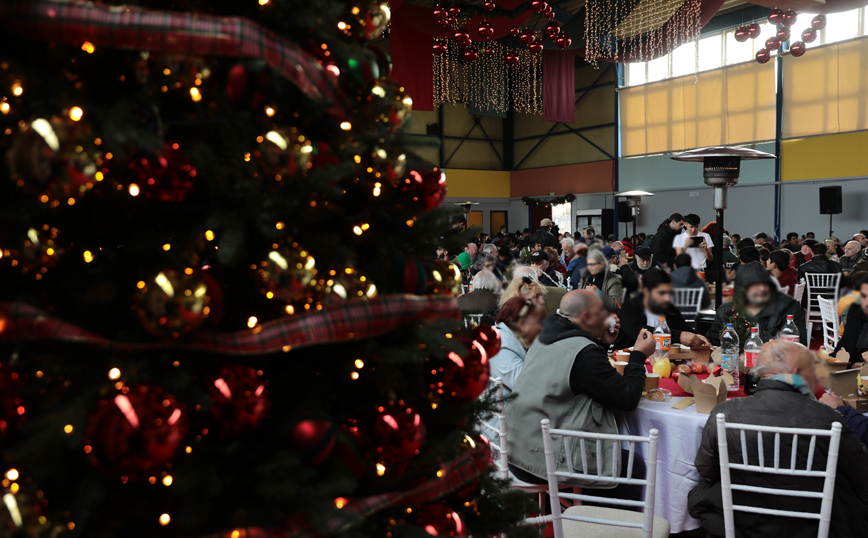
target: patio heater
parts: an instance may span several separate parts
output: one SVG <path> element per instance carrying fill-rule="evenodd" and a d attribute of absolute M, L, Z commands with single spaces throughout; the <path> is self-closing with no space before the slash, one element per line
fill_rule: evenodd
<path fill-rule="evenodd" d="M 636 223 L 640 211 L 641 199 L 646 196 L 654 196 L 654 194 L 646 191 L 633 190 L 631 191 L 625 191 L 614 194 L 614 197 L 619 198 L 624 198 L 627 205 L 631 211 L 633 226 L 633 236 L 636 236 Z"/>
<path fill-rule="evenodd" d="M 724 211 L 727 206 L 727 188 L 737 184 L 740 171 L 740 164 L 741 160 L 774 159 L 775 155 L 752 149 L 737 147 L 715 146 L 686 151 L 671 156 L 672 160 L 703 163 L 703 176 L 705 184 L 714 188 L 713 206 L 716 211 L 716 237 L 714 241 L 713 261 L 716 278 L 716 307 L 721 306 L 724 274 L 722 263 L 722 257 L 724 226 Z"/>

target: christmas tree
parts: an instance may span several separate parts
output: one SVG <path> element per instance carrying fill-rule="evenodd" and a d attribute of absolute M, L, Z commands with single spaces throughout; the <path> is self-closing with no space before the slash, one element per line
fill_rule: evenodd
<path fill-rule="evenodd" d="M 464 329 L 454 299 L 459 277 L 454 266 L 433 259 L 438 241 L 459 245 L 467 239 L 449 228 L 454 214 L 441 206 L 447 188 L 443 172 L 415 157 L 405 129 L 413 102 L 390 76 L 389 54 L 366 43 L 387 30 L 389 5 L 377 0 L 305 2 L 294 0 L 144 0 L 126 3 L 31 0 L 0 4 L 0 114 L 4 171 L 0 189 L 0 441 L 3 468 L 0 537 L 88 537 L 491 536 L 514 528 L 527 512 L 528 496 L 508 491 L 490 473 L 490 450 L 475 426 L 493 403 L 482 396 L 488 379 L 487 360 L 500 344 L 494 331 Z"/>

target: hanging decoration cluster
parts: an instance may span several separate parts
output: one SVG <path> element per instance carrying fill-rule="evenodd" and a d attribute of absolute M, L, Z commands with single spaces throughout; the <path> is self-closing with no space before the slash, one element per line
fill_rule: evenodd
<path fill-rule="evenodd" d="M 586 39 L 586 61 L 596 66 L 600 59 L 628 56 L 631 61 L 645 62 L 671 51 L 681 44 L 690 41 L 697 42 L 701 28 L 701 17 L 700 0 L 648 0 L 633 8 L 632 3 L 625 0 L 589 0 L 586 5 L 585 33 Z"/>
<path fill-rule="evenodd" d="M 783 11 L 776 8 L 771 10 L 768 16 L 769 23 L 777 27 L 776 34 L 765 41 L 764 47 L 757 51 L 755 59 L 759 64 L 764 64 L 771 60 L 771 52 L 779 49 L 791 39 L 791 27 L 796 23 L 798 14 L 792 10 Z M 806 44 L 815 41 L 818 35 L 818 31 L 824 29 L 827 23 L 825 15 L 820 14 L 813 17 L 810 27 L 800 33 L 801 40 L 796 41 L 789 46 L 789 51 L 793 57 L 800 57 L 806 53 Z M 759 23 L 754 23 L 737 28 L 734 36 L 737 41 L 742 42 L 759 37 L 761 30 Z"/>
<path fill-rule="evenodd" d="M 577 198 L 572 194 L 567 195 L 559 196 L 547 200 L 537 199 L 529 197 L 523 197 L 522 200 L 524 204 L 536 207 L 542 207 L 546 208 L 552 206 L 573 202 Z"/>

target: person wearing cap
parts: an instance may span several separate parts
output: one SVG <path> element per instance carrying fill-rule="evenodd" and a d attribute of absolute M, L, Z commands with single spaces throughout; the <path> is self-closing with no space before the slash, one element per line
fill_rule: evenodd
<path fill-rule="evenodd" d="M 461 265 L 461 271 L 466 271 L 471 267 L 472 263 L 472 259 L 468 252 L 465 251 L 460 253 L 455 260 Z"/>
<path fill-rule="evenodd" d="M 641 278 L 645 273 L 647 271 L 654 266 L 653 259 L 653 254 L 651 249 L 647 247 L 638 247 L 635 251 L 634 261 L 630 264 L 630 268 L 637 277 L 637 278 Z"/>
<path fill-rule="evenodd" d="M 795 253 L 793 261 L 793 267 L 797 269 L 802 265 L 811 260 L 813 256 L 812 248 L 817 242 L 812 239 L 806 239 L 801 243 L 800 252 Z"/>
<path fill-rule="evenodd" d="M 554 273 L 554 270 L 549 267 L 549 256 L 545 251 L 541 250 L 532 253 L 530 257 L 530 263 L 532 268 L 536 271 L 539 282 L 544 286 L 553 287 L 559 287 L 558 280 Z"/>
<path fill-rule="evenodd" d="M 543 248 L 547 246 L 553 247 L 558 250 L 559 248 L 557 237 L 551 233 L 552 222 L 550 218 L 545 218 L 540 221 L 540 226 L 537 230 L 531 237 L 530 245 L 537 241 Z"/>
<path fill-rule="evenodd" d="M 629 266 L 629 262 L 624 251 L 623 243 L 617 241 L 612 243 L 612 247 L 606 247 L 603 249 L 604 255 L 608 255 L 611 250 L 609 258 L 611 265 L 611 271 L 621 277 L 623 287 L 629 296 L 638 289 L 639 285 L 638 277 Z"/>
<path fill-rule="evenodd" d="M 826 257 L 827 251 L 826 244 L 817 242 L 811 246 L 812 256 L 810 260 L 798 267 L 798 274 L 799 280 L 805 279 L 806 273 L 820 273 L 829 274 L 842 272 L 842 268 L 840 263 L 833 261 Z"/>

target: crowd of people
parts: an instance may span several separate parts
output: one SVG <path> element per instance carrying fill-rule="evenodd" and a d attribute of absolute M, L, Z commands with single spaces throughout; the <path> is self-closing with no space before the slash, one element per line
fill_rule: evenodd
<path fill-rule="evenodd" d="M 506 406 L 506 421 L 510 431 L 509 469 L 520 481 L 546 484 L 546 470 L 539 425 L 542 418 L 550 419 L 552 427 L 602 433 L 618 433 L 615 411 L 628 412 L 637 407 L 645 386 L 646 359 L 655 353 L 651 332 L 662 316 L 669 326 L 673 342 L 690 346 L 719 345 L 722 331 L 736 313 L 757 328 L 764 345 L 755 374 L 758 380 L 755 397 L 726 401 L 711 413 L 726 412 L 729 420 L 775 426 L 829 428 L 833 421 L 844 426 L 831 536 L 868 536 L 868 419 L 845 404 L 839 396 L 826 392 L 818 402 L 814 356 L 806 347 L 805 305 L 792 296 L 806 273 L 842 273 L 842 296 L 839 306 L 843 333 L 838 348 L 849 352 L 851 367 L 868 360 L 868 231 L 861 231 L 845 242 L 833 237 L 821 242 L 811 234 L 790 233 L 781 242 L 762 232 L 746 238 L 724 232 L 721 277 L 732 290 L 733 298 L 717 308 L 710 328 L 700 334 L 673 303 L 674 288 L 701 288 L 703 309 L 712 302 L 705 282 L 719 277 L 713 271 L 715 223 L 702 227 L 698 215 L 673 213 L 649 237 L 642 234 L 619 241 L 613 236 L 601 237 L 590 226 L 578 234 L 561 233 L 545 218 L 535 232 L 507 233 L 505 226 L 494 238 L 482 235 L 456 255 L 439 248 L 438 257 L 460 264 L 467 288 L 457 300 L 462 313 L 498 327 L 503 345 L 499 353 L 490 358 L 491 378 L 502 378 L 505 394 L 515 393 Z M 724 535 L 714 422 L 708 421 L 695 462 L 702 479 L 690 494 L 689 510 L 713 537 Z M 738 533 L 742 536 L 758 536 L 783 530 L 795 536 L 810 536 L 811 525 L 756 521 L 757 532 Z M 606 353 L 613 348 L 632 348 L 623 374 L 612 368 Z M 799 329 L 801 344 L 777 340 L 790 315 Z M 603 459 L 621 466 L 622 477 L 628 471 L 626 461 L 610 446 Z M 641 476 L 645 470 L 641 461 L 633 463 L 632 476 Z M 639 493 L 618 487 L 615 496 L 635 497 Z M 805 461 L 807 448 L 802 444 L 792 454 Z M 779 487 L 799 487 L 802 483 L 784 480 Z"/>

